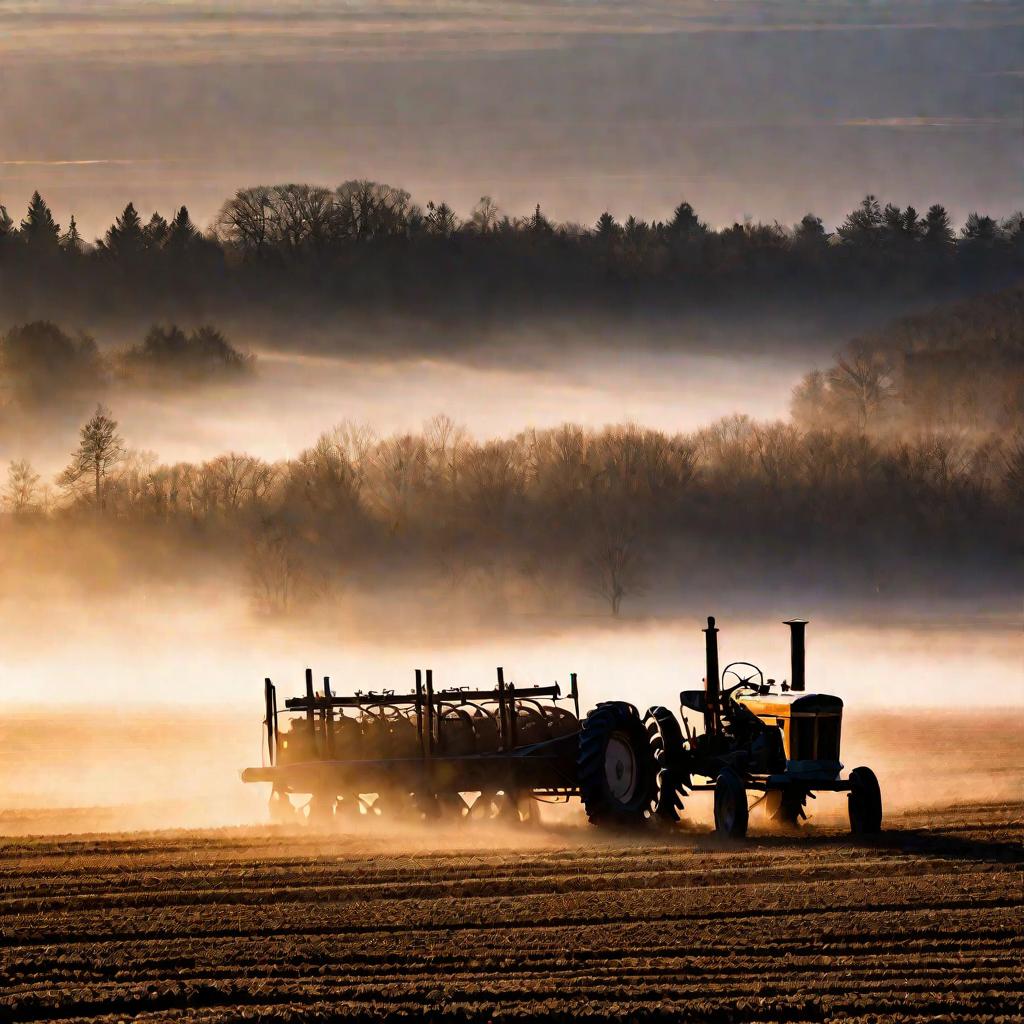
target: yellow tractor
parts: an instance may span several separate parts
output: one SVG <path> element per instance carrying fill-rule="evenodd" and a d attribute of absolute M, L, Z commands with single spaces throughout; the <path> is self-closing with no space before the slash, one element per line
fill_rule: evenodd
<path fill-rule="evenodd" d="M 854 834 L 872 834 L 881 830 L 882 806 L 878 780 L 869 767 L 855 768 L 843 779 L 840 759 L 843 701 L 837 696 L 805 691 L 805 620 L 786 620 L 791 632 L 791 680 L 777 684 L 752 663 L 736 660 L 719 669 L 718 630 L 711 616 L 706 629 L 706 671 L 703 689 L 681 692 L 682 732 L 666 708 L 651 708 L 644 719 L 657 764 L 656 815 L 674 821 L 688 791 L 713 789 L 716 830 L 727 837 L 743 837 L 748 825 L 748 792 L 762 792 L 767 814 L 779 824 L 796 825 L 805 815 L 805 801 L 819 791 L 847 792 L 850 827 Z M 688 710 L 700 716 L 704 729 L 699 733 L 686 718 Z"/>

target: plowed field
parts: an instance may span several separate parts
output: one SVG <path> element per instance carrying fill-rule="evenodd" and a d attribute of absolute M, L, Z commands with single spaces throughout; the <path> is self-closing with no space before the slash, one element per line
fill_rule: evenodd
<path fill-rule="evenodd" d="M 854 843 L 839 825 L 813 826 L 794 836 L 756 833 L 744 844 L 725 846 L 699 829 L 610 837 L 571 825 L 551 825 L 513 837 L 453 831 L 430 837 L 431 853 L 397 837 L 349 837 L 255 829 L 2 840 L 0 849 L 0 1020 L 320 1020 L 401 1017 L 438 1020 L 554 1019 L 793 1020 L 1024 1020 L 1024 804 L 1004 801 L 890 815 L 881 838 Z"/>

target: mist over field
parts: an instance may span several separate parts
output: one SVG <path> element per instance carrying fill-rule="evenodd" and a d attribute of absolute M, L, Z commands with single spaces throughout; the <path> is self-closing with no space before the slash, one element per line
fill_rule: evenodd
<path fill-rule="evenodd" d="M 202 370 L 184 333 L 155 327 L 141 348 L 84 350 L 52 324 L 9 331 L 6 352 L 46 343 L 67 362 L 9 362 L 13 394 L 0 444 L 8 465 L 4 556 L 1 562 L 9 696 L 18 703 L 74 701 L 60 681 L 90 665 L 89 695 L 120 704 L 238 702 L 269 672 L 291 675 L 311 660 L 381 688 L 406 687 L 411 668 L 439 656 L 455 675 L 489 673 L 493 665 L 591 677 L 597 702 L 625 684 L 638 705 L 682 687 L 680 666 L 701 656 L 694 625 L 711 612 L 736 623 L 747 657 L 781 640 L 770 624 L 795 613 L 823 622 L 822 674 L 862 702 L 915 706 L 948 704 L 967 677 L 990 680 L 972 700 L 990 707 L 1021 704 L 1017 498 L 1022 477 L 1020 366 L 1014 340 L 1022 294 L 1012 290 L 895 322 L 809 364 L 806 350 L 765 352 L 755 330 L 729 353 L 665 351 L 636 329 L 621 348 L 555 347 L 556 329 L 469 359 L 350 358 L 298 351 L 258 350 L 236 366 L 233 343 L 204 327 L 232 369 Z M 110 461 L 73 473 L 80 428 L 98 401 L 112 405 Z M 952 345 L 974 362 L 969 392 L 946 356 L 933 367 L 923 357 Z M 55 640 L 39 649 L 34 629 L 42 622 Z"/>
<path fill-rule="evenodd" d="M 758 419 L 775 419 L 788 413 L 789 393 L 807 367 L 799 355 L 749 354 L 739 361 L 713 354 L 660 354 L 635 347 L 625 336 L 621 351 L 563 356 L 556 351 L 488 356 L 485 352 L 471 361 L 400 357 L 387 360 L 256 350 L 257 368 L 250 381 L 217 384 L 173 395 L 114 386 L 103 398 L 116 409 L 129 448 L 157 453 L 165 461 L 204 461 L 229 451 L 246 452 L 270 461 L 288 458 L 310 445 L 328 426 L 346 420 L 369 426 L 382 435 L 415 431 L 439 413 L 448 413 L 479 440 L 515 433 L 527 424 L 542 430 L 568 421 L 597 428 L 609 423 L 635 422 L 671 432 L 693 430 L 741 408 Z M 91 411 L 90 399 L 83 396 L 77 402 L 0 432 L 0 463 L 30 454 L 38 468 L 51 475 L 59 471 L 75 444 L 82 415 Z M 545 335 L 539 331 L 534 342 L 541 350 Z"/>
<path fill-rule="evenodd" d="M 302 1022 L 823 1021 L 1020 1021 L 1024 841 L 1024 0 L 0 0 L 0 1021 Z"/>
<path fill-rule="evenodd" d="M 746 4 L 597 3 L 15 4 L 0 2 L 0 678 L 26 768 L 6 804 L 19 809 L 138 803 L 182 750 L 195 760 L 218 729 L 230 740 L 181 795 L 175 823 L 251 822 L 256 805 L 225 796 L 224 770 L 257 761 L 262 678 L 297 692 L 307 664 L 347 689 L 408 689 L 415 667 L 432 667 L 445 684 L 490 684 L 496 665 L 523 683 L 580 677 L 586 708 L 611 699 L 670 706 L 702 677 L 701 622 L 719 615 L 728 651 L 786 676 L 785 617 L 811 618 L 810 687 L 836 693 L 863 714 L 854 749 L 872 750 L 873 723 L 927 709 L 929 738 L 951 743 L 944 712 L 968 705 L 989 724 L 1024 707 L 1020 503 L 1024 496 L 1024 228 L 1019 121 L 1024 8 L 1020 3 Z M 139 783 L 120 795 L 94 737 L 132 734 Z M 33 767 L 55 757 L 96 766 L 66 788 L 31 781 Z M 1017 785 L 1019 761 L 997 744 L 994 799 Z M 32 739 L 34 714 L 73 715 L 60 741 Z M 166 745 L 154 738 L 159 717 L 185 723 Z M 140 828 L 166 812 L 150 808 L 119 822 Z M 927 798 L 904 786 L 900 807 Z M 202 787 L 218 799 L 195 814 Z"/>

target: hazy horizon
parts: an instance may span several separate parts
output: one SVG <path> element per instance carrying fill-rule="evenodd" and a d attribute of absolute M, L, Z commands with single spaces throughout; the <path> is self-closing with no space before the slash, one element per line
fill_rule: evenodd
<path fill-rule="evenodd" d="M 234 190 L 260 182 L 309 181 L 331 185 L 360 176 L 402 185 L 420 202 L 445 199 L 463 214 L 485 193 L 511 214 L 528 214 L 537 202 L 555 219 L 592 223 L 602 211 L 662 219 L 684 197 L 713 225 L 751 218 L 791 223 L 811 209 L 833 225 L 868 191 L 902 204 L 944 202 L 958 223 L 975 207 L 1003 216 L 1024 204 L 1024 135 L 1020 130 L 1024 5 L 959 3 L 676 5 L 656 0 L 634 4 L 504 3 L 378 4 L 84 3 L 0 3 L 0 200 L 18 220 L 34 188 L 42 191 L 63 225 L 73 212 L 85 237 L 99 236 L 129 199 L 145 214 L 185 203 L 204 225 Z"/>

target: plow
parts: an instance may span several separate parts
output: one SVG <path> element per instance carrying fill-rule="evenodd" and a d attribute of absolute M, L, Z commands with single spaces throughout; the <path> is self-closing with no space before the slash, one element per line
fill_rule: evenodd
<path fill-rule="evenodd" d="M 432 670 L 416 670 L 412 690 L 334 694 L 327 676 L 318 690 L 307 668 L 304 693 L 279 705 L 275 683 L 265 679 L 265 764 L 243 770 L 243 781 L 271 785 L 270 809 L 273 820 L 339 824 L 370 818 L 431 821 L 457 819 L 527 822 L 535 819 L 538 802 L 580 801 L 591 824 L 602 826 L 639 826 L 676 823 L 692 793 L 712 792 L 716 832 L 734 840 L 746 835 L 751 811 L 758 806 L 776 824 L 796 828 L 818 792 L 846 792 L 851 833 L 870 834 L 881 830 L 882 804 L 877 778 L 867 766 L 844 774 L 840 754 L 843 701 L 837 696 L 805 690 L 805 620 L 788 620 L 791 653 L 790 678 L 778 683 L 750 661 L 733 661 L 720 668 L 718 629 L 712 617 L 704 631 L 706 669 L 702 688 L 679 693 L 679 715 L 659 704 L 642 713 L 628 700 L 604 701 L 581 717 L 577 676 L 571 673 L 566 693 L 558 684 L 521 686 L 506 681 L 501 667 L 491 688 L 435 687 Z"/>

